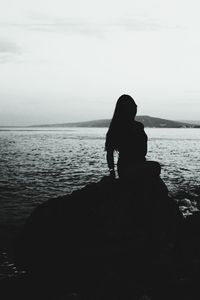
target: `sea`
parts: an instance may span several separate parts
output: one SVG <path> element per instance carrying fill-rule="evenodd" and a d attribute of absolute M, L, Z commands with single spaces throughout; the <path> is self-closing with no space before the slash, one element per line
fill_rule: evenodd
<path fill-rule="evenodd" d="M 81 188 L 90 183 L 99 181 L 103 177 L 109 175 L 106 160 L 106 153 L 104 149 L 107 128 L 61 128 L 57 127 L 39 128 L 27 127 L 19 128 L 5 128 L 0 128 L 0 242 L 0 251 L 24 224 L 34 208 L 48 199 L 72 193 L 73 191 Z M 148 152 L 147 159 L 157 161 L 161 164 L 161 177 L 166 184 L 171 194 L 175 194 L 179 191 L 185 191 L 189 192 L 199 188 L 200 176 L 200 129 L 196 128 L 145 128 L 148 138 Z M 117 152 L 114 160 L 117 161 Z"/>

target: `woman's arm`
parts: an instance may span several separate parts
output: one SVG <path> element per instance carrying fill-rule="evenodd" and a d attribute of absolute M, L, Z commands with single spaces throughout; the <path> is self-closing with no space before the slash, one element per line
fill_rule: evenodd
<path fill-rule="evenodd" d="M 114 162 L 114 150 L 109 150 L 111 149 L 107 150 L 107 156 L 106 154 L 107 164 L 110 172 L 110 176 L 115 177 Z"/>

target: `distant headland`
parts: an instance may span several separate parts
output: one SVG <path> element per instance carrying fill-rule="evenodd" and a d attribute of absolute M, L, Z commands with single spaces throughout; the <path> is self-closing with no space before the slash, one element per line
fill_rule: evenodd
<path fill-rule="evenodd" d="M 145 127 L 156 128 L 200 128 L 200 125 L 191 123 L 174 121 L 160 118 L 153 117 L 145 115 L 140 115 L 142 116 L 136 116 L 136 120 L 144 124 Z M 33 125 L 28 127 L 98 127 L 102 128 L 105 127 L 107 128 L 109 125 L 111 120 L 109 119 L 99 119 L 101 120 L 96 120 L 80 122 L 63 123 L 57 124 L 53 124 Z"/>

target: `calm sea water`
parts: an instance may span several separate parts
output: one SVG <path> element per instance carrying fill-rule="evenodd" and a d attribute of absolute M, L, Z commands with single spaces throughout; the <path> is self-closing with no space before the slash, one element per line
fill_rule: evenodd
<path fill-rule="evenodd" d="M 107 129 L 103 128 L 50 128 L 27 129 L 21 128 L 13 130 L 0 130 L 0 137 L 0 226 L 12 227 L 23 223 L 32 210 L 40 203 L 50 198 L 55 197 L 69 193 L 91 182 L 99 181 L 103 176 L 108 175 L 104 148 L 105 136 Z M 162 166 L 162 171 L 161 176 L 171 192 L 175 192 L 180 189 L 189 190 L 198 185 L 200 176 L 200 161 L 199 157 L 200 141 L 200 129 L 169 129 L 147 128 L 146 131 L 149 137 L 148 150 L 148 159 L 160 162 Z"/>

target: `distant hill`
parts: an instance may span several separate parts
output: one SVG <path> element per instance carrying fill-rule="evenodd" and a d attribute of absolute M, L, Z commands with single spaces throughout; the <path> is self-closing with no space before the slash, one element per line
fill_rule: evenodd
<path fill-rule="evenodd" d="M 137 115 L 136 120 L 144 124 L 145 127 L 168 128 L 200 128 L 200 125 L 182 122 L 175 121 L 158 118 L 153 117 L 144 115 L 145 116 L 138 116 Z M 32 127 L 104 127 L 108 127 L 110 123 L 110 119 L 102 119 L 100 120 L 96 120 L 81 122 L 66 123 L 56 124 L 51 124 L 41 125 L 29 126 Z"/>
<path fill-rule="evenodd" d="M 178 120 L 181 122 L 190 123 L 191 124 L 200 125 L 200 120 Z"/>

